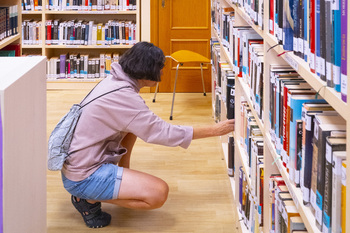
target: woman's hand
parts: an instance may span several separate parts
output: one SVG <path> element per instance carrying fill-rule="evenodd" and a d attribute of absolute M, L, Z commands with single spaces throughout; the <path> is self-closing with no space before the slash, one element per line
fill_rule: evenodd
<path fill-rule="evenodd" d="M 229 119 L 231 120 L 225 120 L 220 122 L 213 125 L 203 127 L 193 128 L 193 139 L 197 139 L 216 136 L 221 136 L 229 133 L 234 131 L 234 119 Z"/>

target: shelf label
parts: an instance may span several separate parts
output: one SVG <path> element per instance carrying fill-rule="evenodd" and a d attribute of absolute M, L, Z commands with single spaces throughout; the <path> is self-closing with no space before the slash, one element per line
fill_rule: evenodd
<path fill-rule="evenodd" d="M 298 62 L 293 59 L 287 52 L 284 57 L 285 57 L 285 59 L 289 64 L 291 67 L 297 71 L 298 71 Z"/>

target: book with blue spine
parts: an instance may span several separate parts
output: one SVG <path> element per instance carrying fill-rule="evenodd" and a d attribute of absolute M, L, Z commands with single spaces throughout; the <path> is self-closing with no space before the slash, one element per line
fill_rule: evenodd
<path fill-rule="evenodd" d="M 294 1 L 292 0 L 285 0 L 284 2 L 283 0 L 283 5 L 284 9 L 283 14 L 283 49 L 287 51 L 293 51 L 293 36 L 294 24 L 293 17 Z"/>
<path fill-rule="evenodd" d="M 332 5 L 333 11 L 333 32 L 334 44 L 333 42 L 334 50 L 334 54 L 333 59 L 334 57 L 333 68 L 333 81 L 334 89 L 338 92 L 340 92 L 341 88 L 340 84 L 341 70 L 340 72 L 341 60 L 341 21 L 340 0 L 334 0 Z"/>

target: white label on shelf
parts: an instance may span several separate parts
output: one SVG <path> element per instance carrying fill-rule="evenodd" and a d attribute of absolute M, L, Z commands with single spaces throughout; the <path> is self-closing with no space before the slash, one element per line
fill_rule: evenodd
<path fill-rule="evenodd" d="M 340 79 L 341 75 L 340 72 L 340 67 L 338 66 L 333 66 L 333 81 L 334 85 L 339 85 L 340 83 Z"/>
<path fill-rule="evenodd" d="M 299 51 L 298 44 L 298 38 L 294 37 L 293 38 L 293 49 L 296 53 L 297 52 Z"/>
<path fill-rule="evenodd" d="M 310 68 L 314 70 L 315 68 L 315 54 L 310 52 L 309 55 Z"/>
<path fill-rule="evenodd" d="M 304 200 L 308 202 L 310 198 L 310 194 L 308 193 L 310 193 L 310 189 L 308 188 L 302 187 L 303 199 Z"/>
<path fill-rule="evenodd" d="M 298 38 L 298 50 L 299 52 L 304 53 L 304 39 L 302 38 Z"/>
<path fill-rule="evenodd" d="M 298 62 L 293 59 L 287 52 L 285 55 L 285 60 L 289 63 L 291 67 L 297 71 L 298 71 Z"/>
<path fill-rule="evenodd" d="M 341 93 L 347 93 L 347 75 L 343 74 L 341 74 Z"/>
<path fill-rule="evenodd" d="M 332 64 L 330 62 L 326 62 L 326 76 L 327 80 L 331 81 L 332 79 L 332 68 L 331 70 Z"/>
<path fill-rule="evenodd" d="M 315 209 L 316 207 L 316 193 L 313 192 L 313 190 L 309 190 L 311 191 L 310 194 L 310 202 L 313 208 Z"/>
<path fill-rule="evenodd" d="M 319 62 L 320 68 L 320 73 L 321 75 L 325 75 L 325 59 L 321 57 L 320 58 Z"/>
<path fill-rule="evenodd" d="M 269 29 L 272 30 L 273 30 L 273 24 L 274 26 L 273 20 L 269 20 Z"/>

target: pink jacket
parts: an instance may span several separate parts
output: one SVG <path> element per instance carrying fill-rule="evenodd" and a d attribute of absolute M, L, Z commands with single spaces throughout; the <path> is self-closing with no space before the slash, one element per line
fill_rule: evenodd
<path fill-rule="evenodd" d="M 104 79 L 91 93 L 84 102 L 86 102 L 106 92 L 125 86 L 131 86 L 114 92 L 113 92 L 95 100 L 83 108 L 83 111 L 76 127 L 69 151 L 71 154 L 67 159 L 62 170 L 63 174 L 69 179 L 73 181 L 79 181 L 85 179 L 96 170 L 104 163 L 112 163 L 116 164 L 126 152 L 126 149 L 119 144 L 127 133 L 132 133 L 146 142 L 167 146 L 180 146 L 184 148 L 188 147 L 192 141 L 193 131 L 193 127 L 173 125 L 166 122 L 152 112 L 138 93 L 140 88 L 137 81 L 128 77 L 123 71 L 121 67 L 118 63 L 113 63 L 111 75 Z"/>

